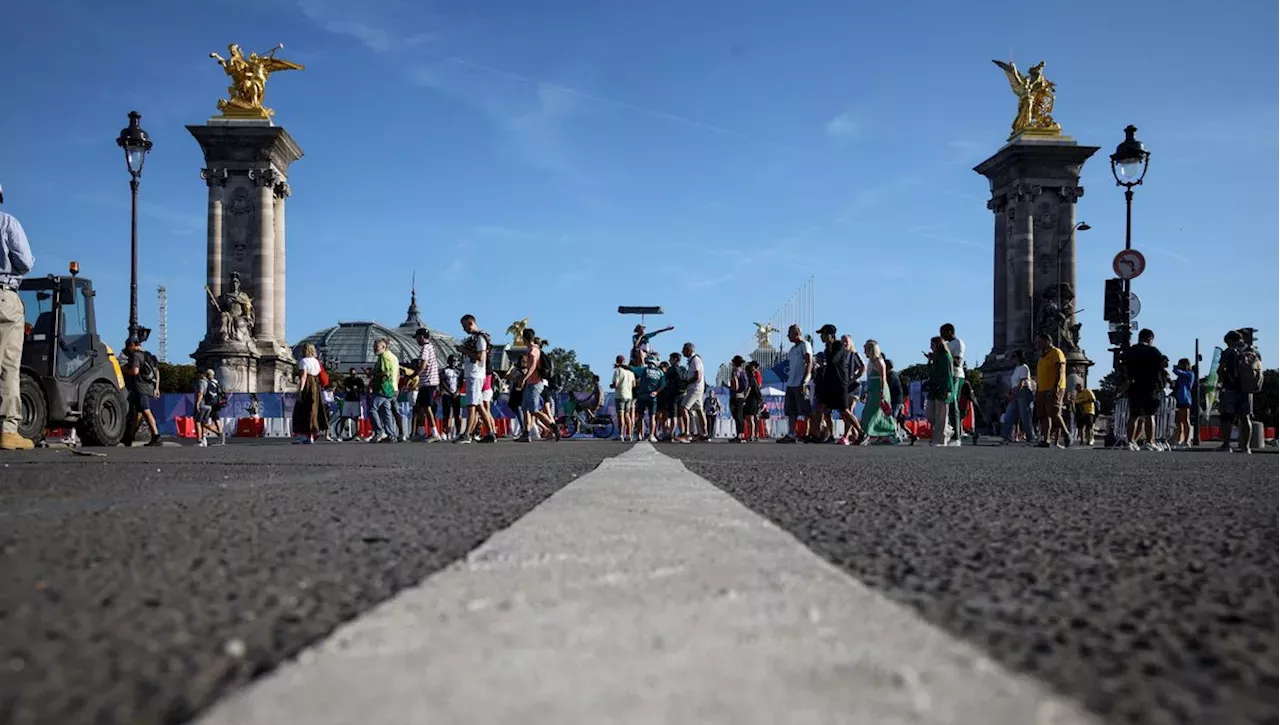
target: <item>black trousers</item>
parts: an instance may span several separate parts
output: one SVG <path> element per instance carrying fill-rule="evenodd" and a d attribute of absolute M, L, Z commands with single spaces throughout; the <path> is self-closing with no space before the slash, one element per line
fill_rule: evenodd
<path fill-rule="evenodd" d="M 738 437 L 742 437 L 744 430 L 744 419 L 743 415 L 744 407 L 744 399 L 741 397 L 736 397 L 731 395 L 729 401 L 730 412 L 735 425 L 735 432 Z"/>

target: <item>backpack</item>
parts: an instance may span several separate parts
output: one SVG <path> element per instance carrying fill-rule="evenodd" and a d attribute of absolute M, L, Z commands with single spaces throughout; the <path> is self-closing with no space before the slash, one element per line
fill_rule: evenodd
<path fill-rule="evenodd" d="M 219 410 L 226 407 L 229 401 L 228 396 L 220 387 L 219 383 L 215 380 L 209 380 L 207 383 L 205 398 L 206 404 L 217 410 Z"/>
<path fill-rule="evenodd" d="M 486 348 L 484 354 L 484 367 L 486 375 L 493 374 L 492 359 L 493 347 L 491 337 L 486 331 L 481 330 L 477 330 L 474 334 L 484 338 L 486 344 Z"/>
<path fill-rule="evenodd" d="M 544 351 L 540 351 L 537 367 L 538 374 L 547 384 L 550 389 L 558 389 L 558 381 L 556 378 L 556 373 L 554 364 L 549 355 Z"/>
<path fill-rule="evenodd" d="M 1263 386 L 1263 367 L 1260 355 L 1255 349 L 1250 347 L 1238 351 L 1235 357 L 1235 374 L 1238 380 L 1240 391 L 1246 393 L 1257 393 L 1261 391 Z"/>
<path fill-rule="evenodd" d="M 159 380 L 159 361 L 151 352 L 142 350 L 143 359 L 139 371 L 138 379 L 144 382 L 154 384 L 158 384 Z"/>

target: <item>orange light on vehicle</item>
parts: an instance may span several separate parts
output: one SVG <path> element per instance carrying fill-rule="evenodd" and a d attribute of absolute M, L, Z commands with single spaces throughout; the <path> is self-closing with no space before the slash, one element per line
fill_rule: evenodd
<path fill-rule="evenodd" d="M 74 260 L 70 262 L 69 267 L 70 274 L 75 275 L 79 273 L 79 267 L 78 262 Z"/>
<path fill-rule="evenodd" d="M 30 323 L 24 323 L 24 337 L 30 337 L 32 333 L 33 328 Z"/>

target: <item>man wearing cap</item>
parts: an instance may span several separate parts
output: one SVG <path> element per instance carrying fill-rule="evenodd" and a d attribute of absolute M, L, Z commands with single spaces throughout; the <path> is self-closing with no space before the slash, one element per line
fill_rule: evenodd
<path fill-rule="evenodd" d="M 16 218 L 0 210 L 0 450 L 28 450 L 34 448 L 34 443 L 20 435 L 17 427 L 22 415 L 19 389 L 20 363 L 24 337 L 25 309 L 18 292 L 22 279 L 33 268 L 34 260 L 25 232 Z M 0 203 L 3 203 L 3 190 L 0 188 Z"/>
<path fill-rule="evenodd" d="M 129 414 L 126 429 L 122 441 L 127 447 L 132 445 L 139 427 L 145 422 L 151 434 L 151 438 L 147 445 L 158 446 L 162 444 L 156 421 L 150 407 L 150 399 L 159 397 L 159 381 L 153 378 L 154 372 L 147 362 L 147 354 L 142 350 L 138 338 L 130 337 L 125 342 L 126 364 L 122 369 L 129 406 Z"/>
<path fill-rule="evenodd" d="M 644 324 L 637 324 L 634 329 L 632 343 L 631 362 L 633 366 L 637 366 L 644 365 L 648 354 L 651 352 L 649 341 L 654 337 L 664 332 L 674 330 L 674 326 L 669 326 L 646 334 Z"/>
<path fill-rule="evenodd" d="M 808 418 L 810 412 L 806 389 L 813 373 L 813 352 L 811 344 L 805 340 L 800 326 L 793 324 L 788 327 L 788 338 L 793 344 L 787 355 L 788 367 L 784 404 L 784 412 L 788 420 L 788 433 L 781 438 L 777 439 L 778 443 L 792 444 L 797 442 L 797 421 L 801 418 Z"/>

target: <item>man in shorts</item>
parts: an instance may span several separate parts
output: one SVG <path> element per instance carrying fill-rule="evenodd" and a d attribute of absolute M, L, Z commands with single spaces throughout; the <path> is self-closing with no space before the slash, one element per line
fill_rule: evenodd
<path fill-rule="evenodd" d="M 809 417 L 810 411 L 807 388 L 812 376 L 813 368 L 813 353 L 812 346 L 803 336 L 801 328 L 794 324 L 788 327 L 788 338 L 793 344 L 787 355 L 788 367 L 784 404 L 784 413 L 788 419 L 788 433 L 776 442 L 793 444 L 797 442 L 797 424 L 799 419 Z"/>
<path fill-rule="evenodd" d="M 616 415 L 618 422 L 618 436 L 614 439 L 626 442 L 630 440 L 633 432 L 635 417 L 635 407 L 634 392 L 636 381 L 636 376 L 631 367 L 626 364 L 625 356 L 619 355 L 615 357 L 614 374 L 610 387 L 615 390 L 615 401 Z"/>
<path fill-rule="evenodd" d="M 1248 368 L 1246 356 L 1251 355 L 1260 360 L 1261 356 L 1256 349 L 1247 345 L 1244 336 L 1236 329 L 1225 334 L 1224 341 L 1227 347 L 1221 357 L 1218 373 L 1221 389 L 1219 400 L 1222 444 L 1217 449 L 1222 452 L 1231 452 L 1231 437 L 1233 425 L 1238 431 L 1238 453 L 1251 454 L 1250 443 L 1252 436 L 1253 393 L 1247 391 L 1246 381 L 1241 379 L 1241 368 Z"/>
<path fill-rule="evenodd" d="M 481 443 L 496 443 L 495 429 L 493 419 L 483 404 L 483 391 L 487 374 L 487 364 L 491 346 L 488 334 L 479 328 L 473 315 L 467 314 L 461 318 L 460 323 L 463 330 L 468 336 L 460 347 L 464 354 L 463 377 L 468 395 L 468 414 L 465 432 L 454 442 L 463 443 L 472 443 L 472 436 L 483 422 L 488 432 L 480 439 Z"/>
<path fill-rule="evenodd" d="M 1129 407 L 1128 448 L 1133 451 L 1139 450 L 1138 440 L 1145 438 L 1144 450 L 1158 451 L 1163 449 L 1157 442 L 1155 427 L 1155 418 L 1158 411 L 1163 387 L 1162 378 L 1165 369 L 1163 364 L 1164 356 L 1154 344 L 1155 333 L 1149 329 L 1142 329 L 1138 336 L 1138 344 L 1129 348 L 1125 355 L 1125 369 L 1128 382 L 1127 395 Z"/>
<path fill-rule="evenodd" d="M 1042 433 L 1042 439 L 1036 447 L 1049 448 L 1055 444 L 1060 448 L 1067 448 L 1071 443 L 1070 435 L 1062 415 L 1062 409 L 1066 388 L 1066 358 L 1062 350 L 1054 346 L 1049 334 L 1041 333 L 1036 336 L 1035 342 L 1039 357 L 1036 374 L 1037 382 L 1036 407 Z"/>
<path fill-rule="evenodd" d="M 441 417 L 442 427 L 448 440 L 454 440 L 461 432 L 461 397 L 459 393 L 462 376 L 462 372 L 459 366 L 460 362 L 457 355 L 449 355 L 446 367 L 440 371 L 440 382 L 438 390 L 441 407 Z"/>
<path fill-rule="evenodd" d="M 440 383 L 440 377 L 435 346 L 431 339 L 430 330 L 420 327 L 415 334 L 415 339 L 421 347 L 418 362 L 418 387 L 414 406 L 412 430 L 416 433 L 420 425 L 425 427 L 420 440 L 439 443 L 443 440 L 434 411 L 436 391 Z"/>
<path fill-rule="evenodd" d="M 634 429 L 638 441 L 643 433 L 645 412 L 649 413 L 647 441 L 651 443 L 656 442 L 659 426 L 658 401 L 663 399 L 663 392 L 667 384 L 666 373 L 661 369 L 658 354 L 650 353 L 646 358 L 644 366 L 633 367 L 632 371 L 637 380 L 637 389 L 635 396 Z"/>
<path fill-rule="evenodd" d="M 688 361 L 685 378 L 686 386 L 680 400 L 680 415 L 682 434 L 676 440 L 681 443 L 689 443 L 695 440 L 705 441 L 709 439 L 707 434 L 708 430 L 703 404 L 705 388 L 704 367 L 702 359 L 691 342 L 683 344 L 682 353 Z"/>

